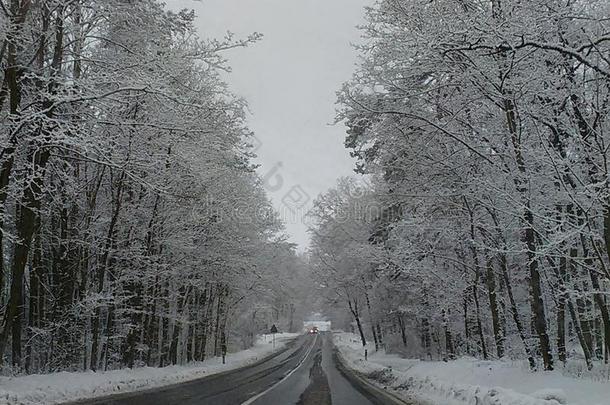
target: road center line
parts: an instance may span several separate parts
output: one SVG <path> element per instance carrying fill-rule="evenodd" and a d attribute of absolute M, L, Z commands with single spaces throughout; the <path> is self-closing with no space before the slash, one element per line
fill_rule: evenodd
<path fill-rule="evenodd" d="M 262 392 L 242 403 L 239 405 L 250 405 L 263 396 L 274 389 L 278 386 L 295 372 L 303 365 L 305 361 L 309 356 L 314 347 L 317 341 L 318 335 L 315 335 L 314 341 L 306 354 L 296 367 L 287 374 L 276 383 L 266 390 Z"/>

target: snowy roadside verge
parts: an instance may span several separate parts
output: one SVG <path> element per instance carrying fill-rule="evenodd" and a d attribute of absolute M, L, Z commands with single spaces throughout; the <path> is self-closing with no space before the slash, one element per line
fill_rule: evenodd
<path fill-rule="evenodd" d="M 212 358 L 208 360 L 183 366 L 170 366 L 162 368 L 148 367 L 116 370 L 104 372 L 62 372 L 44 375 L 33 375 L 17 377 L 0 377 L 0 404 L 21 405 L 55 404 L 78 400 L 159 387 L 184 382 L 235 369 L 252 364 L 284 348 L 288 342 L 300 335 L 298 334 L 281 333 L 276 335 L 275 349 L 270 336 L 261 336 L 251 349 L 227 354 L 227 364 L 222 364 L 221 358 Z"/>
<path fill-rule="evenodd" d="M 370 353 L 366 362 L 362 347 L 357 336 L 349 333 L 334 333 L 334 341 L 343 361 L 347 366 L 364 375 L 381 387 L 391 389 L 395 393 L 407 400 L 414 400 L 425 404 L 446 405 L 608 405 L 610 396 L 610 384 L 606 383 L 564 376 L 560 371 L 531 373 L 526 368 L 512 362 L 492 361 L 482 361 L 470 358 L 464 358 L 449 362 L 427 362 L 402 358 L 380 352 Z"/>

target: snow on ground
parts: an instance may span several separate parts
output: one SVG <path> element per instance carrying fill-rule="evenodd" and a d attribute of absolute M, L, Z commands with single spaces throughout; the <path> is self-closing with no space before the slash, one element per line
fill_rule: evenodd
<path fill-rule="evenodd" d="M 369 349 L 368 361 L 364 361 L 364 352 L 358 336 L 350 333 L 334 333 L 334 341 L 347 365 L 371 378 L 380 386 L 393 389 L 397 395 L 436 405 L 610 405 L 610 382 L 596 381 L 562 375 L 561 371 L 531 373 L 524 364 L 509 361 L 483 361 L 471 358 L 464 358 L 448 362 L 432 362 L 406 359 Z"/>
<path fill-rule="evenodd" d="M 221 358 L 212 358 L 205 361 L 182 366 L 170 366 L 162 368 L 147 367 L 131 369 L 126 369 L 103 372 L 63 372 L 44 375 L 34 375 L 15 377 L 0 377 L 0 404 L 23 405 L 55 404 L 64 402 L 146 389 L 183 382 L 242 367 L 255 362 L 283 347 L 299 334 L 277 333 L 274 349 L 271 336 L 260 336 L 254 346 L 250 349 L 228 354 L 224 366 Z"/>

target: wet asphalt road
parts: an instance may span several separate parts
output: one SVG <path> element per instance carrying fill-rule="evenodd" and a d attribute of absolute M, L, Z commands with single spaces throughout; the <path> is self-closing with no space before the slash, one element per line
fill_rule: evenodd
<path fill-rule="evenodd" d="M 74 403 L 74 405 L 163 405 L 168 404 L 187 405 L 369 405 L 390 404 L 387 400 L 376 397 L 362 387 L 354 385 L 337 369 L 330 333 L 321 333 L 317 335 L 302 336 L 278 355 L 248 367 L 180 384 L 152 390 L 136 392 Z"/>

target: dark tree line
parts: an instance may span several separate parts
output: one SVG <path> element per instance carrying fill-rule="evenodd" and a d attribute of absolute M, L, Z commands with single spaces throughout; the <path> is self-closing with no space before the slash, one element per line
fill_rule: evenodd
<path fill-rule="evenodd" d="M 0 9 L 0 229 L 0 362 L 16 371 L 45 372 L 67 369 L 97 369 L 183 363 L 221 354 L 237 340 L 231 332 L 241 326 L 233 314 L 251 311 L 251 302 L 275 276 L 268 271 L 279 254 L 297 260 L 281 235 L 281 228 L 251 164 L 250 132 L 244 122 L 244 103 L 233 96 L 218 75 L 226 68 L 222 51 L 256 42 L 258 35 L 245 39 L 202 40 L 195 34 L 193 12 L 169 13 L 157 0 L 1 0 Z"/>

